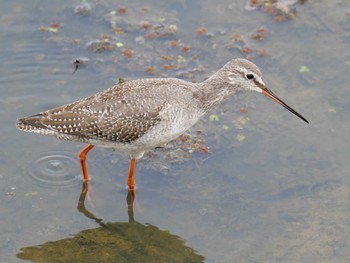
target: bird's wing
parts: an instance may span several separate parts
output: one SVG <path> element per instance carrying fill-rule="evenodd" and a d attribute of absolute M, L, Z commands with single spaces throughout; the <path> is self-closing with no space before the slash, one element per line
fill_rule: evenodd
<path fill-rule="evenodd" d="M 109 140 L 119 142 L 130 142 L 138 139 L 161 120 L 160 113 L 167 104 L 168 96 L 164 89 L 171 89 L 167 83 L 143 83 L 135 87 L 135 83 L 131 83 L 125 82 L 89 97 L 36 115 L 32 124 L 44 128 L 63 134 L 73 135 L 88 139 L 96 139 Z"/>

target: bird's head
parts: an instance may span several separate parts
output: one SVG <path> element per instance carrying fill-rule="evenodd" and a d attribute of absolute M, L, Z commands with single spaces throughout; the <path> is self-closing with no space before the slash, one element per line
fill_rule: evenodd
<path fill-rule="evenodd" d="M 283 101 L 276 96 L 272 91 L 268 89 L 263 81 L 261 72 L 257 66 L 253 63 L 247 60 L 243 59 L 233 59 L 225 65 L 222 69 L 223 78 L 227 78 L 228 82 L 232 87 L 238 91 L 255 91 L 263 94 L 278 103 L 291 112 L 306 122 L 309 123 L 305 118 L 289 106 Z"/>

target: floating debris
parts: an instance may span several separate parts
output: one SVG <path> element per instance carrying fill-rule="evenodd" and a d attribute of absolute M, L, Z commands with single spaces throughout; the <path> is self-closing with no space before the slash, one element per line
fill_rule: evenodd
<path fill-rule="evenodd" d="M 263 10 L 275 19 L 275 21 L 280 22 L 285 20 L 288 19 L 290 20 L 295 19 L 296 15 L 296 8 L 297 4 L 303 4 L 307 1 L 305 0 L 283 0 L 285 1 L 279 0 L 248 0 L 246 4 L 245 8 L 247 11 L 258 10 Z"/>
<path fill-rule="evenodd" d="M 236 139 L 236 140 L 240 142 L 244 141 L 246 137 L 244 136 L 246 135 L 241 134 L 237 134 Z"/>
<path fill-rule="evenodd" d="M 236 42 L 244 43 L 244 41 L 240 35 L 234 33 L 231 38 L 232 38 L 233 41 Z"/>
<path fill-rule="evenodd" d="M 177 63 L 182 64 L 187 62 L 187 61 L 184 57 L 180 55 L 180 56 L 177 57 Z"/>
<path fill-rule="evenodd" d="M 124 50 L 123 53 L 124 58 L 127 58 L 128 59 L 132 57 L 133 55 L 133 51 L 132 50 L 127 48 L 127 49 Z"/>
<path fill-rule="evenodd" d="M 219 121 L 219 116 L 215 114 L 211 114 L 209 117 L 209 121 L 214 122 L 215 121 Z"/>
<path fill-rule="evenodd" d="M 248 111 L 248 109 L 246 108 L 241 107 L 239 110 L 241 113 L 247 113 Z"/>
<path fill-rule="evenodd" d="M 175 41 L 170 41 L 169 44 L 170 46 L 174 48 L 174 47 L 178 47 L 179 45 L 179 41 L 177 40 Z"/>
<path fill-rule="evenodd" d="M 127 10 L 125 7 L 121 7 L 117 9 L 118 14 L 125 14 Z"/>
<path fill-rule="evenodd" d="M 205 34 L 208 30 L 207 29 L 203 27 L 200 27 L 195 30 L 196 34 L 200 36 Z"/>
<path fill-rule="evenodd" d="M 167 60 L 165 61 L 171 60 L 175 60 L 175 56 L 163 55 L 161 57 L 162 60 Z"/>
<path fill-rule="evenodd" d="M 255 50 L 257 49 L 252 49 L 243 38 L 239 34 L 235 33 L 234 32 L 231 36 L 231 43 L 230 43 L 225 46 L 229 49 L 238 49 L 241 53 L 245 55 L 246 59 L 250 60 L 254 60 L 252 59 L 257 56 L 261 57 L 265 57 L 269 54 L 263 49 Z M 266 29 L 263 27 L 259 27 L 255 32 L 250 35 L 250 39 L 251 38 L 255 40 L 260 41 L 264 40 L 266 35 Z"/>
<path fill-rule="evenodd" d="M 337 112 L 335 108 L 331 106 L 329 107 L 328 108 L 328 113 L 336 113 Z"/>
<path fill-rule="evenodd" d="M 84 2 L 74 7 L 74 14 L 77 15 L 86 16 L 90 16 L 92 12 L 92 7 L 90 3 Z"/>
<path fill-rule="evenodd" d="M 177 68 L 177 65 L 173 64 L 165 64 L 167 65 L 163 65 L 163 69 L 167 71 L 169 70 L 173 70 L 173 69 Z"/>
<path fill-rule="evenodd" d="M 197 136 L 201 135 L 197 133 L 196 135 L 187 133 L 181 135 L 173 141 L 168 144 L 168 147 L 174 147 L 181 150 L 191 154 L 195 152 L 198 152 L 203 154 L 209 152 L 209 148 L 208 147 L 204 145 L 204 140 Z M 183 155 L 184 159 L 189 157 L 187 155 Z"/>
<path fill-rule="evenodd" d="M 251 38 L 255 40 L 261 41 L 264 40 L 266 33 L 266 29 L 262 27 L 258 28 L 255 32 L 256 33 L 251 34 Z"/>
<path fill-rule="evenodd" d="M 190 48 L 191 47 L 185 46 L 181 48 L 181 50 L 184 54 L 185 53 L 189 52 Z"/>
<path fill-rule="evenodd" d="M 146 67 L 145 71 L 149 74 L 154 74 L 156 70 L 155 69 L 153 66 L 148 66 L 150 67 Z"/>
<path fill-rule="evenodd" d="M 113 31 L 117 33 L 126 32 L 137 32 L 141 29 L 144 33 L 144 39 L 152 39 L 160 37 L 170 37 L 174 35 L 178 32 L 178 28 L 172 16 L 168 14 L 166 19 L 162 17 L 158 17 L 153 16 L 147 17 L 145 13 L 150 12 L 141 9 L 142 14 L 139 10 L 131 10 L 127 12 L 127 8 L 120 8 L 116 11 L 114 10 L 107 15 L 107 19 L 110 24 Z M 140 21 L 137 19 L 142 16 L 144 20 Z"/>
<path fill-rule="evenodd" d="M 241 52 L 245 54 L 253 53 L 252 52 L 252 51 L 249 47 L 245 46 L 241 48 Z"/>
<path fill-rule="evenodd" d="M 310 70 L 307 66 L 303 65 L 299 68 L 299 72 L 302 73 L 306 73 L 310 72 Z"/>
<path fill-rule="evenodd" d="M 259 0 L 248 0 L 246 4 L 245 9 L 248 11 L 256 10 L 259 6 Z"/>
<path fill-rule="evenodd" d="M 73 63 L 74 67 L 75 65 L 75 70 L 71 73 L 73 74 L 78 70 L 79 66 L 83 64 L 83 61 L 80 59 L 76 59 Z"/>
<path fill-rule="evenodd" d="M 89 42 L 87 46 L 95 52 L 112 51 L 116 50 L 118 47 L 117 48 L 117 43 L 118 43 L 115 38 L 110 35 L 106 34 L 102 34 L 104 35 L 101 35 L 100 39 Z"/>
<path fill-rule="evenodd" d="M 243 126 L 244 125 L 246 125 L 248 123 L 249 119 L 242 116 L 239 116 L 237 119 L 238 123 Z"/>
<path fill-rule="evenodd" d="M 222 124 L 222 129 L 225 130 L 229 130 L 230 128 L 231 127 L 225 124 L 223 126 Z"/>
<path fill-rule="evenodd" d="M 41 26 L 39 29 L 40 32 L 48 32 L 57 33 L 59 28 L 62 27 L 57 23 L 53 23 L 48 27 Z"/>
<path fill-rule="evenodd" d="M 258 52 L 259 56 L 262 57 L 266 57 L 268 55 L 266 51 L 263 49 L 259 49 Z"/>
<path fill-rule="evenodd" d="M 78 46 L 80 44 L 80 40 L 75 38 L 71 39 L 70 43 L 75 46 Z"/>

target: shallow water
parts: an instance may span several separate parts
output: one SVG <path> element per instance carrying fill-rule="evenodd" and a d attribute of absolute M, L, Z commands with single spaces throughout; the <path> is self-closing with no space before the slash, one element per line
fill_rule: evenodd
<path fill-rule="evenodd" d="M 108 262 L 149 262 L 153 259 L 170 262 L 349 262 L 349 165 L 349 74 L 350 3 L 346 1 L 309 1 L 294 6 L 296 13 L 295 19 L 278 22 L 279 18 L 262 10 L 246 11 L 246 1 L 153 1 L 146 3 L 132 1 L 122 6 L 112 1 L 92 1 L 89 15 L 75 14 L 71 1 L 7 1 L 0 4 L 0 58 L 0 115 L 1 121 L 0 186 L 2 197 L 0 201 L 0 262 L 22 262 L 25 258 L 37 262 L 55 262 L 60 254 L 65 262 L 94 262 L 98 260 Z M 250 56 L 262 70 L 265 83 L 278 95 L 310 121 L 309 126 L 275 103 L 255 93 L 240 94 L 230 99 L 190 130 L 190 141 L 148 154 L 139 162 L 136 172 L 137 187 L 133 211 L 126 201 L 125 179 L 128 168 L 128 159 L 111 150 L 94 148 L 88 155 L 88 165 L 92 180 L 83 207 L 79 165 L 75 155 L 84 145 L 17 131 L 15 127 L 16 118 L 36 113 L 87 96 L 110 86 L 121 78 L 127 79 L 169 76 L 200 82 L 232 58 Z M 96 46 L 90 46 L 103 35 L 107 38 L 112 37 L 111 51 L 96 52 Z M 255 40 L 250 37 L 262 26 L 266 31 L 263 41 Z M 199 153 L 197 145 L 201 140 L 210 153 Z M 84 62 L 75 73 L 73 62 L 77 59 Z M 232 41 L 234 34 L 239 35 L 244 42 Z M 253 51 L 247 54 L 241 51 L 246 45 Z M 259 57 L 260 49 L 266 50 L 267 56 Z"/>

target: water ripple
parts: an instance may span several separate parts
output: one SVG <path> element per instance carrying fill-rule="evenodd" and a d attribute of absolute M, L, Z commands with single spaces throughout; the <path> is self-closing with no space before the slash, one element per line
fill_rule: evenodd
<path fill-rule="evenodd" d="M 80 165 L 77 159 L 69 156 L 68 153 L 62 152 L 49 152 L 41 155 L 35 158 L 28 169 L 28 173 L 34 180 L 42 185 L 46 186 L 55 187 L 68 187 L 76 185 L 81 183 L 81 174 Z"/>

